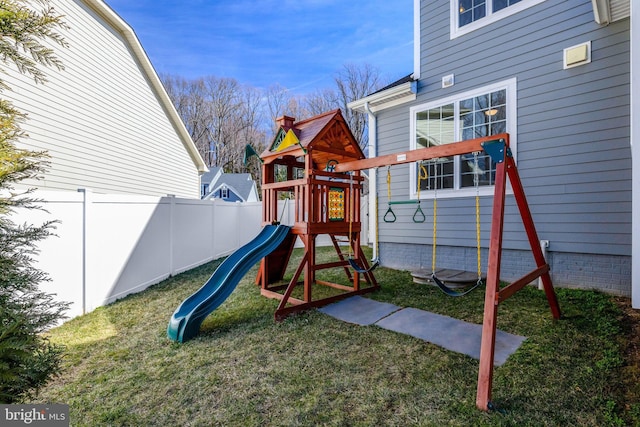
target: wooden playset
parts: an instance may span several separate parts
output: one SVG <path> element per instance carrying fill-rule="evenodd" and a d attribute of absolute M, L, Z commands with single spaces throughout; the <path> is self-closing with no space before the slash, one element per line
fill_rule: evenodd
<path fill-rule="evenodd" d="M 360 247 L 360 199 L 363 178 L 360 170 L 479 152 L 486 152 L 496 165 L 488 264 L 486 276 L 485 301 L 476 404 L 482 410 L 490 410 L 498 305 L 538 278 L 541 279 L 553 318 L 560 318 L 560 310 L 549 272 L 549 266 L 544 258 L 533 221 L 516 166 L 509 147 L 509 134 L 502 134 L 371 158 L 365 157 L 338 109 L 298 123 L 288 116 L 278 120 L 279 129 L 273 144 L 260 156 L 263 162 L 262 198 L 263 202 L 263 225 L 279 222 L 278 201 L 284 192 L 293 196 L 295 216 L 291 234 L 280 247 L 262 260 L 256 281 L 261 287 L 262 295 L 281 299 L 275 317 L 281 318 L 293 312 L 323 305 L 353 295 L 377 290 L 379 286 Z M 500 287 L 500 272 L 507 179 L 510 184 L 536 265 L 535 269 L 512 283 Z M 317 264 L 315 248 L 317 237 L 322 234 L 328 234 L 340 258 L 336 262 Z M 316 280 L 316 271 L 341 266 L 353 285 L 348 286 Z M 304 254 L 289 283 L 281 284 L 297 237 L 304 243 Z M 314 285 L 326 285 L 345 292 L 338 295 L 315 299 L 312 290 Z M 292 295 L 297 285 L 302 285 L 302 297 L 295 299 Z M 349 248 L 349 258 L 343 254 L 340 244 Z"/>
<path fill-rule="evenodd" d="M 261 286 L 261 293 L 267 297 L 281 299 L 275 314 L 276 319 L 280 319 L 294 312 L 324 305 L 350 296 L 373 291 L 379 288 L 370 266 L 361 249 L 360 238 L 361 229 L 360 206 L 363 178 L 360 172 L 334 172 L 335 165 L 366 158 L 338 109 L 294 124 L 294 119 L 286 116 L 278 120 L 279 129 L 271 146 L 260 156 L 263 162 L 262 175 L 263 225 L 279 222 L 281 213 L 278 208 L 278 200 L 293 196 L 294 218 L 290 236 L 274 252 L 262 259 L 256 282 Z M 319 235 L 328 235 L 338 255 L 337 261 L 321 264 L 316 263 L 316 242 Z M 297 237 L 304 245 L 302 259 L 290 281 L 286 284 L 281 283 Z M 316 271 L 342 266 L 352 286 L 348 286 L 316 279 Z M 314 298 L 314 286 L 327 286 L 341 291 L 333 295 Z M 298 285 L 302 285 L 302 297 L 294 297 L 293 293 Z M 361 268 L 350 268 L 353 263 Z"/>

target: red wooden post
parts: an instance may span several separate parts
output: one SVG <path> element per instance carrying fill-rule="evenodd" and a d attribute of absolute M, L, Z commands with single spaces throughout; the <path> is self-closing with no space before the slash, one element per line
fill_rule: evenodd
<path fill-rule="evenodd" d="M 492 215 L 491 234 L 490 239 L 487 278 L 486 282 L 484 312 L 480 356 L 480 362 L 478 378 L 476 404 L 479 409 L 487 411 L 491 396 L 495 344 L 500 278 L 500 269 L 504 220 L 506 181 L 506 173 L 505 162 L 497 163 Z"/>
<path fill-rule="evenodd" d="M 312 302 L 312 287 L 315 282 L 316 249 L 315 247 L 316 243 L 315 234 L 309 234 L 306 236 L 305 243 L 307 246 L 306 250 L 308 255 L 308 262 L 305 270 L 304 281 L 304 298 L 303 298 L 305 302 Z"/>
<path fill-rule="evenodd" d="M 509 157 L 507 160 L 507 170 L 514 195 L 533 254 L 537 267 L 548 265 L 541 250 L 537 233 L 520 178 L 513 158 Z M 556 295 L 552 285 L 550 275 L 548 270 L 539 277 L 541 277 L 544 289 L 552 314 L 555 319 L 559 319 L 561 314 Z"/>

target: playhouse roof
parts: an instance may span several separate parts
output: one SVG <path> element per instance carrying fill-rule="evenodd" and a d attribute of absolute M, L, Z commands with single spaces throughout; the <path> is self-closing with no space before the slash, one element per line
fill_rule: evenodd
<path fill-rule="evenodd" d="M 281 157 L 288 156 L 298 157 L 309 155 L 317 168 L 322 170 L 331 159 L 340 163 L 365 158 L 365 156 L 343 117 L 340 108 L 313 117 L 308 119 L 297 122 L 293 118 L 285 116 L 278 120 L 279 128 L 271 145 L 261 156 L 265 163 L 270 163 Z"/>

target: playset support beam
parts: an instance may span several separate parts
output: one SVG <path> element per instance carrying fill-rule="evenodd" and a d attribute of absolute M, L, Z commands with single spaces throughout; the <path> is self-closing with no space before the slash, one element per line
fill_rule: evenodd
<path fill-rule="evenodd" d="M 497 165 L 494 192 L 486 286 L 476 404 L 479 409 L 486 411 L 492 409 L 491 396 L 497 327 L 498 305 L 537 278 L 541 278 L 552 315 L 556 319 L 560 319 L 561 313 L 549 273 L 550 269 L 540 248 L 536 230 L 515 163 L 510 150 L 508 134 L 499 134 L 492 136 L 376 157 L 342 163 L 335 166 L 335 172 L 341 172 L 396 165 L 436 158 L 467 154 L 482 151 L 486 152 Z M 502 289 L 500 289 L 500 274 L 503 239 L 505 206 L 507 179 L 511 185 L 513 192 L 536 265 L 535 269 Z"/>
<path fill-rule="evenodd" d="M 492 408 L 491 394 L 493 375 L 498 305 L 521 289 L 527 284 L 540 277 L 543 282 L 546 295 L 553 317 L 558 320 L 561 314 L 549 273 L 550 268 L 543 256 L 538 240 L 537 233 L 515 163 L 510 150 L 507 136 L 494 141 L 483 141 L 483 148 L 497 165 L 493 204 L 488 266 L 485 294 L 485 299 L 476 402 L 476 406 L 480 409 L 486 411 Z M 530 272 L 501 290 L 500 285 L 500 276 L 506 189 L 507 178 L 509 179 L 535 262 L 537 267 Z"/>
<path fill-rule="evenodd" d="M 487 137 L 483 137 L 465 141 L 424 148 L 359 160 L 336 164 L 335 169 L 336 172 L 343 172 L 403 164 L 424 160 L 480 152 L 484 150 L 483 143 L 502 139 L 508 140 L 509 135 L 505 133 Z"/>

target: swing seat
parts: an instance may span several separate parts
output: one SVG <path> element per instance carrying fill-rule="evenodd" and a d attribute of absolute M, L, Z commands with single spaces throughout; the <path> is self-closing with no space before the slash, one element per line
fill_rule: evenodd
<path fill-rule="evenodd" d="M 446 285 L 444 281 L 440 280 L 435 272 L 431 276 L 431 280 L 437 285 L 440 290 L 451 297 L 460 297 L 465 295 L 472 291 L 479 286 L 484 284 L 484 279 L 477 279 L 474 285 L 469 288 L 465 288 L 464 290 L 456 290 Z M 461 281 L 456 283 L 462 283 Z"/>
<path fill-rule="evenodd" d="M 436 270 L 436 276 L 442 281 L 447 284 L 448 287 L 455 289 L 460 289 L 465 288 L 476 282 L 478 277 L 476 272 L 453 269 L 442 268 Z M 428 269 L 413 270 L 411 273 L 414 283 L 421 284 L 432 284 L 432 271 Z"/>
<path fill-rule="evenodd" d="M 372 260 L 372 264 L 368 269 L 364 269 L 362 266 L 357 263 L 355 259 L 350 257 L 348 261 L 353 270 L 359 273 L 368 273 L 372 271 L 378 266 L 380 262 L 378 258 Z"/>

